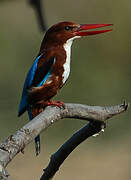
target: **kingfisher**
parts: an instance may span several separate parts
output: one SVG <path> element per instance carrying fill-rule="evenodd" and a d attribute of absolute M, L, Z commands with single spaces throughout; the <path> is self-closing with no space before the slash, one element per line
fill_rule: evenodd
<path fill-rule="evenodd" d="M 58 101 L 53 101 L 51 100 L 60 90 L 66 82 L 69 76 L 70 72 L 71 49 L 71 46 L 74 39 L 80 38 L 84 36 L 87 36 L 99 34 L 111 31 L 113 29 L 93 30 L 92 29 L 100 28 L 106 26 L 110 26 L 113 24 L 79 24 L 72 22 L 64 21 L 66 22 L 61 22 L 54 25 L 47 30 L 44 37 L 38 54 L 34 60 L 32 65 L 27 74 L 24 85 L 21 99 L 19 107 L 18 116 L 21 116 L 27 110 L 30 121 L 39 114 L 47 106 L 51 106 L 64 107 L 64 102 Z M 40 136 L 38 135 L 35 139 L 36 156 L 40 153 Z"/>

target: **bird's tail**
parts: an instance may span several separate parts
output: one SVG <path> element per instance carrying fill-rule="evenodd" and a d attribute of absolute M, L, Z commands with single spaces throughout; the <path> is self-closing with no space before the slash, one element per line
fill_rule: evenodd
<path fill-rule="evenodd" d="M 40 154 L 40 135 L 39 135 L 35 137 L 35 144 L 36 156 Z M 34 118 L 31 110 L 31 107 L 28 107 L 28 115 L 30 120 L 32 120 Z"/>
<path fill-rule="evenodd" d="M 40 135 L 38 135 L 35 139 L 35 146 L 36 152 L 36 156 L 40 154 Z"/>

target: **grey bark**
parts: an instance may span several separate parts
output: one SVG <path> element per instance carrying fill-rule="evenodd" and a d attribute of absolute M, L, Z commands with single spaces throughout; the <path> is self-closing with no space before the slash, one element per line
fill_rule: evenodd
<path fill-rule="evenodd" d="M 115 106 L 105 107 L 96 106 L 92 106 L 77 104 L 65 104 L 65 108 L 52 107 L 48 107 L 40 114 L 27 124 L 20 129 L 13 135 L 11 135 L 0 144 L 0 179 L 3 180 L 8 179 L 8 174 L 5 168 L 19 152 L 22 152 L 26 146 L 27 145 L 42 131 L 44 130 L 57 121 L 64 118 L 70 118 L 81 119 L 92 122 L 96 121 L 100 122 L 104 122 L 108 119 L 115 115 L 119 114 L 127 110 L 128 106 L 129 105 L 124 102 L 123 104 Z"/>

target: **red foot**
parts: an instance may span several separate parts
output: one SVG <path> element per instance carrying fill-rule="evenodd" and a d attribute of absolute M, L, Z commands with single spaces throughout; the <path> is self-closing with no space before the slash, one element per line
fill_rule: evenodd
<path fill-rule="evenodd" d="M 46 104 L 48 106 L 56 106 L 60 108 L 61 107 L 65 108 L 65 106 L 64 102 L 58 101 L 47 101 Z"/>

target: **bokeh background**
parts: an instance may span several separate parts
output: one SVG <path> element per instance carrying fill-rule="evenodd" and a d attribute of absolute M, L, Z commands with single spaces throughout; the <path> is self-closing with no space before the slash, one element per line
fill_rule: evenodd
<path fill-rule="evenodd" d="M 67 83 L 55 99 L 61 100 L 65 102 L 70 102 L 94 105 L 113 105 L 121 103 L 125 99 L 130 102 L 131 100 L 131 13 L 130 9 L 131 5 L 131 0 L 112 0 L 108 1 L 102 0 L 83 0 L 79 1 L 73 0 L 56 0 L 52 1 L 46 0 L 44 2 L 45 7 L 44 11 L 46 20 L 48 27 L 58 22 L 67 20 L 79 23 L 114 23 L 113 32 L 90 37 L 86 37 L 80 40 L 76 40 L 73 45 L 72 50 L 71 74 Z M 34 11 L 25 0 L 11 0 L 0 1 L 0 141 L 14 132 L 28 122 L 27 113 L 18 119 L 17 112 L 22 89 L 25 77 L 28 70 L 39 50 L 40 44 L 44 34 L 40 30 L 35 15 Z M 131 180 L 131 145 L 130 141 L 131 135 L 131 112 L 129 108 L 127 112 L 119 116 L 115 117 L 107 123 L 107 127 L 105 133 L 96 138 L 90 138 L 82 144 L 69 156 L 56 175 L 54 179 L 61 180 L 71 179 L 80 180 L 85 180 L 89 179 L 94 180 Z M 41 134 L 42 143 L 41 146 L 41 153 L 39 157 L 35 157 L 33 142 L 25 150 L 25 154 L 20 154 L 11 162 L 7 168 L 10 174 L 10 180 L 36 180 L 41 176 L 43 168 L 45 168 L 48 163 L 50 155 L 57 150 L 60 145 L 71 136 L 74 132 L 85 124 L 85 121 L 75 120 L 66 120 L 58 122 Z"/>

